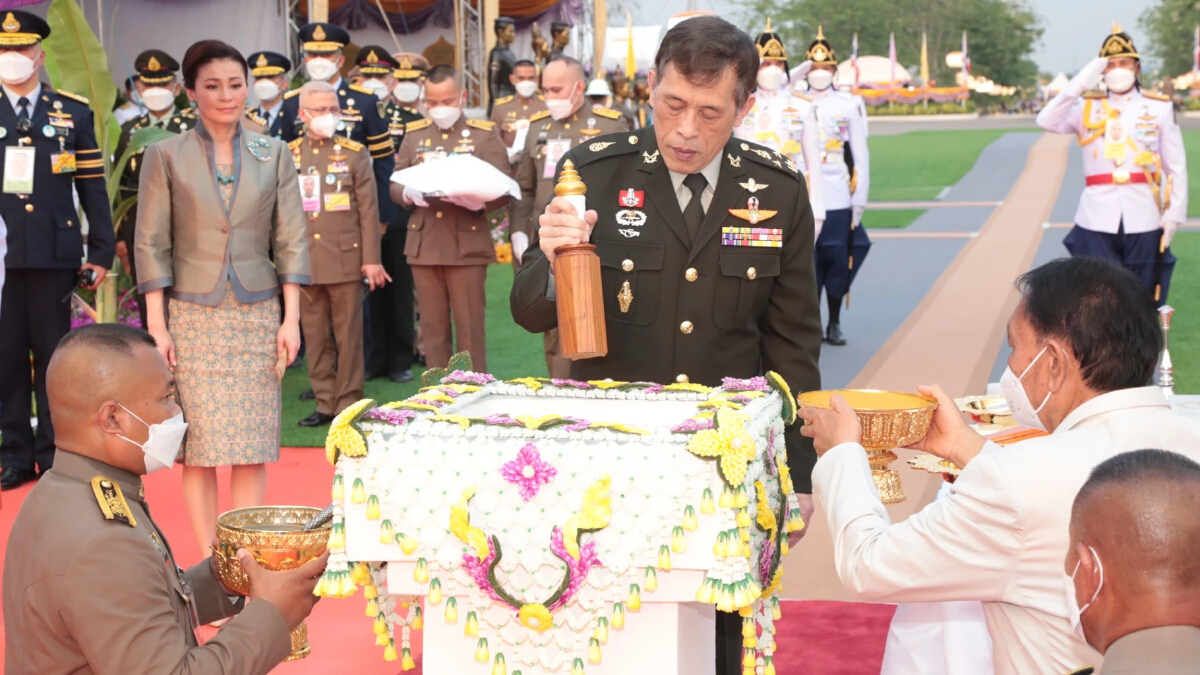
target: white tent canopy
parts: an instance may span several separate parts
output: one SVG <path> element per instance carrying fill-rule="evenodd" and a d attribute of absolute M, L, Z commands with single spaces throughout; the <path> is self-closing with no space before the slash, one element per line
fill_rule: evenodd
<path fill-rule="evenodd" d="M 1051 97 L 1061 92 L 1068 85 L 1069 81 L 1064 72 L 1061 71 L 1044 87 L 1044 91 L 1047 97 Z"/>
<path fill-rule="evenodd" d="M 632 28 L 634 44 L 634 54 L 638 70 L 647 72 L 653 65 L 663 28 L 660 24 L 651 26 L 636 26 Z M 627 27 L 610 25 L 607 30 L 602 64 L 604 69 L 624 71 L 627 59 L 629 30 Z"/>
<path fill-rule="evenodd" d="M 857 59 L 859 71 L 858 81 L 860 85 L 888 85 L 893 82 L 892 75 L 891 62 L 887 57 L 877 56 L 861 56 Z M 844 84 L 851 85 L 855 82 L 854 69 L 850 61 L 847 57 L 839 63 L 837 73 L 836 80 L 839 85 Z M 895 84 L 907 84 L 913 79 L 903 64 L 897 62 L 895 70 Z"/>

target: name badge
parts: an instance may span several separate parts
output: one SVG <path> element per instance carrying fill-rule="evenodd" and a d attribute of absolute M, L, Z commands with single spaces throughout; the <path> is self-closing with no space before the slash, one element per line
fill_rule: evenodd
<path fill-rule="evenodd" d="M 66 151 L 58 153 L 51 154 L 52 171 L 54 174 L 73 173 L 76 171 L 76 154 L 72 151 Z"/>
<path fill-rule="evenodd" d="M 350 197 L 349 193 L 341 192 L 326 194 L 324 197 L 325 211 L 346 211 L 350 210 Z"/>
<path fill-rule="evenodd" d="M 319 213 L 321 206 L 321 187 L 318 175 L 309 173 L 298 177 L 303 209 L 305 213 Z"/>
<path fill-rule="evenodd" d="M 1126 155 L 1126 135 L 1123 123 L 1120 118 L 1111 118 L 1106 121 L 1105 130 L 1105 148 L 1104 153 L 1105 159 L 1116 161 L 1121 160 L 1123 161 Z"/>
<path fill-rule="evenodd" d="M 36 150 L 32 147 L 24 147 L 10 146 L 5 149 L 5 161 L 2 190 L 4 193 L 17 194 L 31 194 L 33 191 Z"/>
<path fill-rule="evenodd" d="M 552 140 L 547 140 L 545 146 L 545 161 L 542 178 L 547 179 L 554 178 L 556 165 L 561 158 L 571 147 L 571 139 L 554 139 Z"/>

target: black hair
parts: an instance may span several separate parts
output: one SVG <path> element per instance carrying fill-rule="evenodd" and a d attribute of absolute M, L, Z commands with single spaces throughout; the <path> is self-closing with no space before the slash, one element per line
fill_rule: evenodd
<path fill-rule="evenodd" d="M 1200 464 L 1184 455 L 1160 449 L 1143 449 L 1116 455 L 1100 463 L 1093 468 L 1087 480 L 1076 495 L 1073 508 L 1073 519 L 1083 509 L 1084 503 L 1091 495 L 1106 486 L 1131 485 L 1147 481 L 1171 483 L 1186 486 L 1193 490 L 1200 489 Z"/>
<path fill-rule="evenodd" d="M 459 73 L 452 66 L 446 65 L 437 65 L 430 69 L 426 75 L 426 82 L 430 84 L 437 84 L 453 78 L 458 82 Z"/>
<path fill-rule="evenodd" d="M 141 78 L 137 75 L 131 75 L 125 78 L 124 85 L 126 91 L 132 91 L 135 87 L 135 82 Z"/>
<path fill-rule="evenodd" d="M 532 60 L 528 59 L 522 59 L 515 62 L 513 66 L 514 70 L 518 67 L 527 66 L 536 68 L 536 64 Z"/>
<path fill-rule="evenodd" d="M 232 60 L 241 66 L 247 82 L 249 78 L 249 68 L 244 56 L 235 48 L 220 40 L 201 40 L 190 46 L 184 55 L 182 67 L 185 88 L 189 90 L 195 90 L 196 78 L 201 67 L 217 60 Z"/>
<path fill-rule="evenodd" d="M 1084 381 L 1095 391 L 1103 392 L 1149 385 L 1163 347 L 1163 336 L 1153 298 L 1132 272 L 1118 264 L 1094 258 L 1073 257 L 1054 260 L 1030 271 L 1018 278 L 1017 286 L 1023 296 L 1019 308 L 1040 338 L 1058 338 L 1067 344 L 1080 364 Z"/>
<path fill-rule="evenodd" d="M 157 347 L 154 338 L 147 332 L 141 329 L 114 323 L 104 323 L 84 326 L 68 332 L 58 343 L 58 349 L 77 346 L 103 349 L 125 355 L 131 355 L 135 346 Z"/>
<path fill-rule="evenodd" d="M 689 83 L 705 86 L 711 85 L 721 78 L 727 68 L 733 68 L 736 77 L 735 100 L 739 109 L 755 89 L 759 60 L 754 42 L 746 33 L 724 19 L 712 16 L 700 16 L 683 21 L 666 33 L 655 56 L 656 80 L 660 83 L 667 65 L 672 65 Z"/>

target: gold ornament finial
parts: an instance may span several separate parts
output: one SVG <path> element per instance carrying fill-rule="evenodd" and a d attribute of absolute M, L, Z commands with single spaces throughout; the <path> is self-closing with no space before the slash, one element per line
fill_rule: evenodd
<path fill-rule="evenodd" d="M 260 54 L 256 62 L 256 67 L 264 67 L 268 66 L 268 61 L 264 54 Z"/>
<path fill-rule="evenodd" d="M 569 159 L 564 162 L 562 171 L 555 187 L 555 192 L 556 196 L 574 196 L 586 194 L 586 186 L 582 181 L 578 173 L 572 160 Z"/>
<path fill-rule="evenodd" d="M 152 56 L 149 60 L 147 67 L 147 69 L 153 72 L 158 72 L 161 68 L 161 64 L 156 58 Z"/>
<path fill-rule="evenodd" d="M 1112 22 L 1112 34 L 1117 34 L 1123 31 L 1119 22 L 1119 21 L 1114 19 Z"/>
<path fill-rule="evenodd" d="M 315 29 L 312 35 L 314 41 L 324 41 L 326 37 L 326 34 L 322 26 L 318 25 Z"/>
<path fill-rule="evenodd" d="M 817 40 L 824 40 L 826 39 L 824 35 L 823 34 L 823 27 L 819 24 L 818 29 Z"/>
<path fill-rule="evenodd" d="M 772 32 L 772 22 L 771 17 L 767 17 L 766 27 L 764 31 L 764 32 L 768 33 Z"/>
<path fill-rule="evenodd" d="M 20 29 L 20 24 L 18 20 L 16 20 L 12 12 L 8 12 L 4 21 L 0 26 L 2 26 L 3 30 L 7 32 L 13 32 Z"/>
<path fill-rule="evenodd" d="M 368 53 L 367 59 L 367 63 L 378 63 L 379 59 L 375 51 L 373 50 Z"/>

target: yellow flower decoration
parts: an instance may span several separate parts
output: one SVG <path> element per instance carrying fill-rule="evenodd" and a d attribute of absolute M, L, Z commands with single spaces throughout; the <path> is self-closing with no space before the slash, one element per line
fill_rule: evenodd
<path fill-rule="evenodd" d="M 726 399 L 738 397 L 743 397 L 751 399 L 754 399 L 762 397 L 766 395 L 763 391 L 724 391 L 716 397 L 722 399 Z"/>
<path fill-rule="evenodd" d="M 756 521 L 763 530 L 769 532 L 770 541 L 774 542 L 778 528 L 777 520 L 771 508 L 766 492 L 764 484 L 760 481 L 755 481 L 754 485 L 757 495 L 757 514 Z"/>
<path fill-rule="evenodd" d="M 663 387 L 663 391 L 685 391 L 699 393 L 710 393 L 714 390 L 710 387 L 694 383 L 673 383 Z"/>
<path fill-rule="evenodd" d="M 537 430 L 548 423 L 561 420 L 563 418 L 558 415 L 549 415 L 541 417 L 537 417 L 525 415 L 515 417 L 515 419 L 522 424 L 529 430 Z"/>
<path fill-rule="evenodd" d="M 793 483 L 790 476 L 790 469 L 787 465 L 786 461 L 782 455 L 776 455 L 776 464 L 779 475 L 781 486 L 781 490 L 786 494 L 790 494 L 794 492 Z"/>
<path fill-rule="evenodd" d="M 436 413 L 440 410 L 438 407 L 432 405 L 403 401 L 390 404 L 387 407 L 395 409 L 404 409 L 433 412 Z"/>
<path fill-rule="evenodd" d="M 367 453 L 365 438 L 353 425 L 376 402 L 372 399 L 364 399 L 346 408 L 332 421 L 326 440 L 326 446 L 327 458 L 331 464 L 335 463 L 339 452 L 352 457 L 365 457 Z"/>
<path fill-rule="evenodd" d="M 471 423 L 468 417 L 460 415 L 452 414 L 439 414 L 428 418 L 432 421 L 437 422 L 445 422 L 459 425 L 464 431 L 468 429 Z"/>
<path fill-rule="evenodd" d="M 707 458 L 718 458 L 722 476 L 729 485 L 741 485 L 744 480 L 749 462 L 753 460 L 756 454 L 755 438 L 744 428 L 749 416 L 727 408 L 719 408 L 716 415 L 716 429 L 698 431 L 688 442 L 687 449 L 697 456 Z"/>
<path fill-rule="evenodd" d="M 628 384 L 627 382 L 623 382 L 607 380 L 589 380 L 588 383 L 602 390 L 606 390 L 622 386 Z"/>
<path fill-rule="evenodd" d="M 770 597 L 781 590 L 782 586 L 782 579 L 784 571 L 784 567 L 781 563 L 777 568 L 769 584 L 761 593 L 760 597 Z"/>
<path fill-rule="evenodd" d="M 469 516 L 468 503 L 475 493 L 477 489 L 473 486 L 464 490 L 458 502 L 451 507 L 449 529 L 458 539 L 474 548 L 477 555 L 481 560 L 487 557 L 489 553 L 488 539 L 482 529 L 469 525 Z"/>
<path fill-rule="evenodd" d="M 543 632 L 553 627 L 553 619 L 549 611 L 544 605 L 536 603 L 522 605 L 518 612 L 518 617 L 521 623 L 527 627 L 539 632 Z"/>
<path fill-rule="evenodd" d="M 435 388 L 430 388 L 432 389 L 425 390 L 410 398 L 410 400 L 415 399 L 419 399 L 447 403 L 454 403 L 454 398 Z"/>
<path fill-rule="evenodd" d="M 589 425 L 589 429 L 607 429 L 623 433 L 639 435 L 650 435 L 650 432 L 639 428 L 616 423 L 600 422 L 595 422 Z"/>
<path fill-rule="evenodd" d="M 606 475 L 588 487 L 583 496 L 581 510 L 572 515 L 563 526 L 563 545 L 567 552 L 576 559 L 580 558 L 579 542 L 578 541 L 580 530 L 598 530 L 607 526 L 612 515 L 610 492 L 611 478 Z"/>
<path fill-rule="evenodd" d="M 697 405 L 698 409 L 712 408 L 710 409 L 728 408 L 735 410 L 739 410 L 744 407 L 742 404 L 721 398 L 718 398 L 702 402 Z"/>
<path fill-rule="evenodd" d="M 520 378 L 506 381 L 506 383 L 513 384 L 523 384 L 532 391 L 536 391 L 542 388 L 542 383 L 536 379 L 531 377 L 524 378 Z"/>
<path fill-rule="evenodd" d="M 797 402 L 792 394 L 788 385 L 784 378 L 774 371 L 768 371 L 766 377 L 770 385 L 778 391 L 783 399 L 783 415 L 785 423 L 790 425 L 796 421 L 798 410 Z"/>

